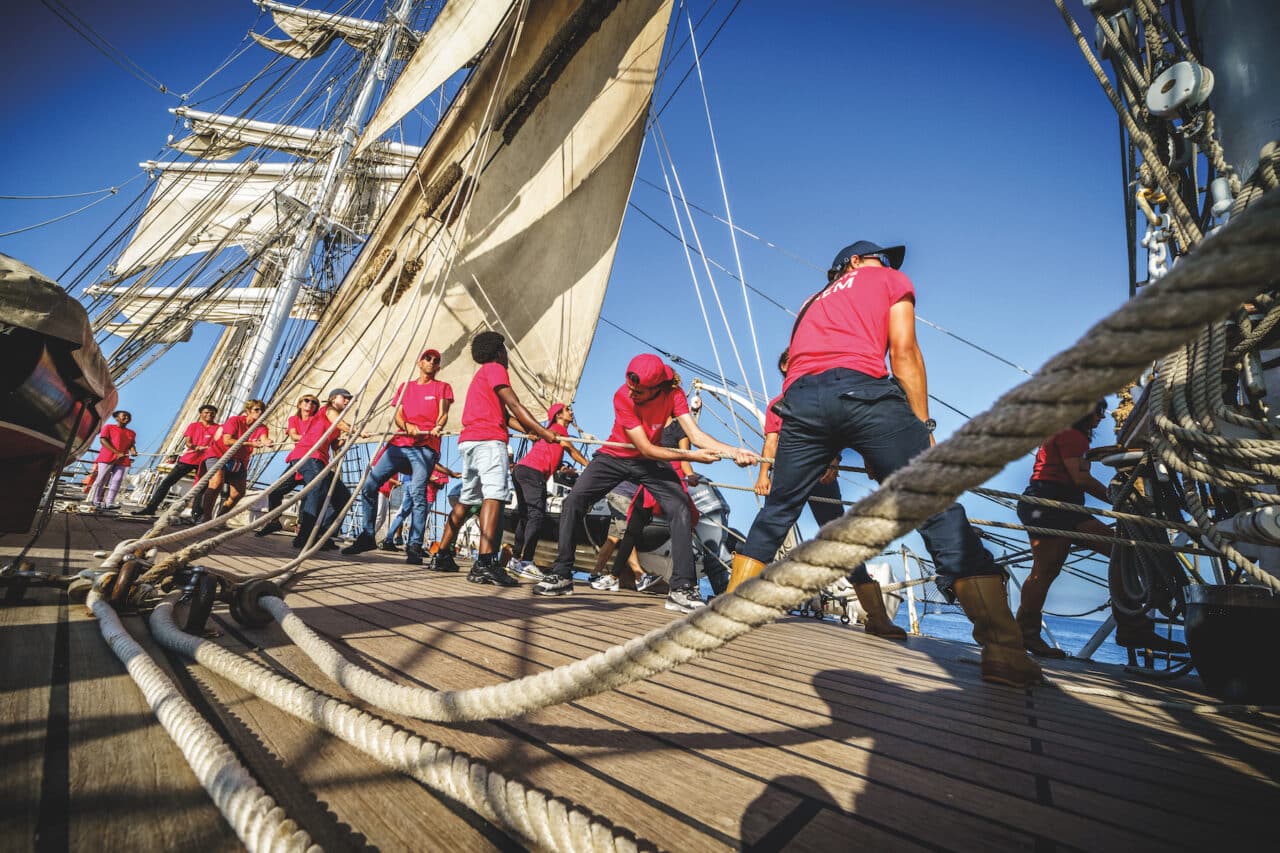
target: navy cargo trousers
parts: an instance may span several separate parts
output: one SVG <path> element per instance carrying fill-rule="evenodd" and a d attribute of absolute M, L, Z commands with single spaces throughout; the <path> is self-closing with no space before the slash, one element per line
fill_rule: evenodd
<path fill-rule="evenodd" d="M 901 387 L 891 377 L 876 378 L 850 369 L 836 368 L 796 379 L 777 406 L 783 420 L 770 491 L 739 553 L 768 564 L 772 562 L 789 529 L 794 525 L 830 459 L 847 447 L 859 453 L 877 480 L 883 480 L 930 446 L 928 429 L 911 410 Z M 950 586 L 959 577 L 1002 573 L 968 522 L 963 507 L 956 504 L 926 520 L 918 529 L 935 563 L 938 588 L 950 597 Z M 870 580 L 861 564 L 850 575 L 855 583 Z"/>

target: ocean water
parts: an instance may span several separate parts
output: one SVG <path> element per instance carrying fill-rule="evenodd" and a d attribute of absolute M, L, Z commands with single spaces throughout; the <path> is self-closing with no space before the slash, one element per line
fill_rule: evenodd
<path fill-rule="evenodd" d="M 1046 615 L 1044 621 L 1059 646 L 1072 655 L 1078 652 L 1102 624 L 1103 620 L 1084 618 L 1065 618 Z M 920 633 L 937 638 L 972 643 L 972 626 L 962 613 L 948 609 L 941 612 L 929 612 L 920 618 Z M 1128 653 L 1126 649 L 1114 644 L 1114 633 L 1098 647 L 1092 657 L 1095 661 L 1120 664 L 1128 664 Z M 908 610 L 904 602 L 896 615 L 895 622 L 905 629 L 909 629 Z M 1173 638 L 1180 641 L 1184 639 L 1180 628 L 1175 627 Z"/>

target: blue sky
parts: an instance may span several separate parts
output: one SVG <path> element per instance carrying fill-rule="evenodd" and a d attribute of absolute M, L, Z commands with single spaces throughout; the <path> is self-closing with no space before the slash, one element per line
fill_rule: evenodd
<path fill-rule="evenodd" d="M 1033 370 L 1126 298 L 1125 244 L 1116 120 L 1050 0 L 1029 3 L 904 0 L 892 4 L 843 2 L 741 3 L 701 63 L 733 216 L 738 225 L 785 249 L 785 253 L 743 236 L 738 242 L 747 281 L 793 310 L 824 281 L 821 272 L 838 248 L 857 239 L 908 244 L 905 271 L 917 285 L 919 315 Z M 177 104 L 118 68 L 34 1 L 12 11 L 0 39 L 5 55 L 15 58 L 0 100 L 11 125 L 0 138 L 0 195 L 74 193 L 116 185 L 137 174 L 137 163 L 158 153 L 174 126 L 166 109 Z M 188 91 L 243 42 L 259 11 L 249 2 L 161 3 L 156 0 L 120 0 L 109 6 L 66 0 L 105 38 L 177 92 Z M 602 315 L 648 341 L 706 366 L 714 363 L 683 253 L 675 241 L 633 210 L 626 221 Z M 926 326 L 919 331 L 933 393 L 963 412 L 976 415 L 1023 375 Z M 691 201 L 724 215 L 696 73 L 657 118 Z M 214 337 L 209 329 L 162 360 L 143 382 L 124 388 L 121 404 L 132 409 L 143 443 L 158 438 Z M 0 240 L 0 249 L 56 277 L 122 207 L 115 199 L 59 224 Z M 576 399 L 579 422 L 595 434 L 609 431 L 609 397 L 640 344 L 602 322 Z M 771 394 L 779 387 L 773 363 L 790 330 L 791 317 L 757 296 L 751 304 Z M 91 198 L 44 202 L 0 200 L 0 233 L 67 213 Z M 716 278 L 754 387 L 759 385 L 738 283 L 719 273 Z M 1106 593 L 1065 578 L 1054 588 L 1049 608 L 1068 612 L 1100 603 Z M 735 257 L 724 226 L 702 216 L 696 220 L 709 256 L 732 270 Z M 671 229 L 675 225 L 665 193 L 638 182 L 632 202 Z M 1030 473 L 1029 457 L 991 481 L 995 487 L 1020 492 Z M 653 138 L 647 141 L 638 176 L 662 184 Z M 964 500 L 974 517 L 1011 520 L 1011 514 L 981 499 Z M 687 50 L 676 61 L 655 101 L 661 105 L 691 61 Z M 734 496 L 733 523 L 744 530 L 755 508 L 749 497 Z M 963 418 L 935 403 L 940 438 L 958 428 Z M 741 380 L 721 326 L 714 329 L 730 379 Z M 718 480 L 749 482 L 726 462 L 709 471 Z M 201 92 L 210 96 L 234 83 L 219 76 Z M 266 53 L 253 46 L 242 60 L 262 66 Z M 707 19 L 717 24 L 732 4 L 720 2 Z M 711 0 L 696 0 L 695 21 Z M 138 192 L 136 179 L 120 196 Z M 713 27 L 698 32 L 704 45 Z"/>

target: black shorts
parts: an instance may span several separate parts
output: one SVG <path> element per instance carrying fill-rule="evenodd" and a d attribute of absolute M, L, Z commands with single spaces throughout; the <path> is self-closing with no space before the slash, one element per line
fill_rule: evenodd
<path fill-rule="evenodd" d="M 1093 517 L 1086 513 L 1020 502 L 1017 509 L 1018 519 L 1026 526 L 1068 531 L 1076 531 L 1080 524 Z M 1024 491 L 1024 495 L 1084 505 L 1084 493 L 1073 486 L 1053 481 L 1033 480 Z"/>

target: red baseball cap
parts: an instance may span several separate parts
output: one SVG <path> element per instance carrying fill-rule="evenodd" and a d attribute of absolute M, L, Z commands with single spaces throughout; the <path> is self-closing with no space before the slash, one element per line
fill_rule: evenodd
<path fill-rule="evenodd" d="M 634 357 L 627 366 L 626 377 L 628 382 L 643 387 L 651 387 L 672 380 L 674 376 L 673 370 L 656 355 L 646 353 Z"/>
<path fill-rule="evenodd" d="M 419 360 L 420 360 L 429 356 L 435 356 L 438 360 L 442 358 L 442 354 L 437 350 L 433 348 L 429 348 L 420 353 Z"/>
<path fill-rule="evenodd" d="M 566 405 L 562 403 L 554 403 L 548 408 L 547 417 L 548 423 L 552 422 L 560 412 L 566 408 Z"/>

